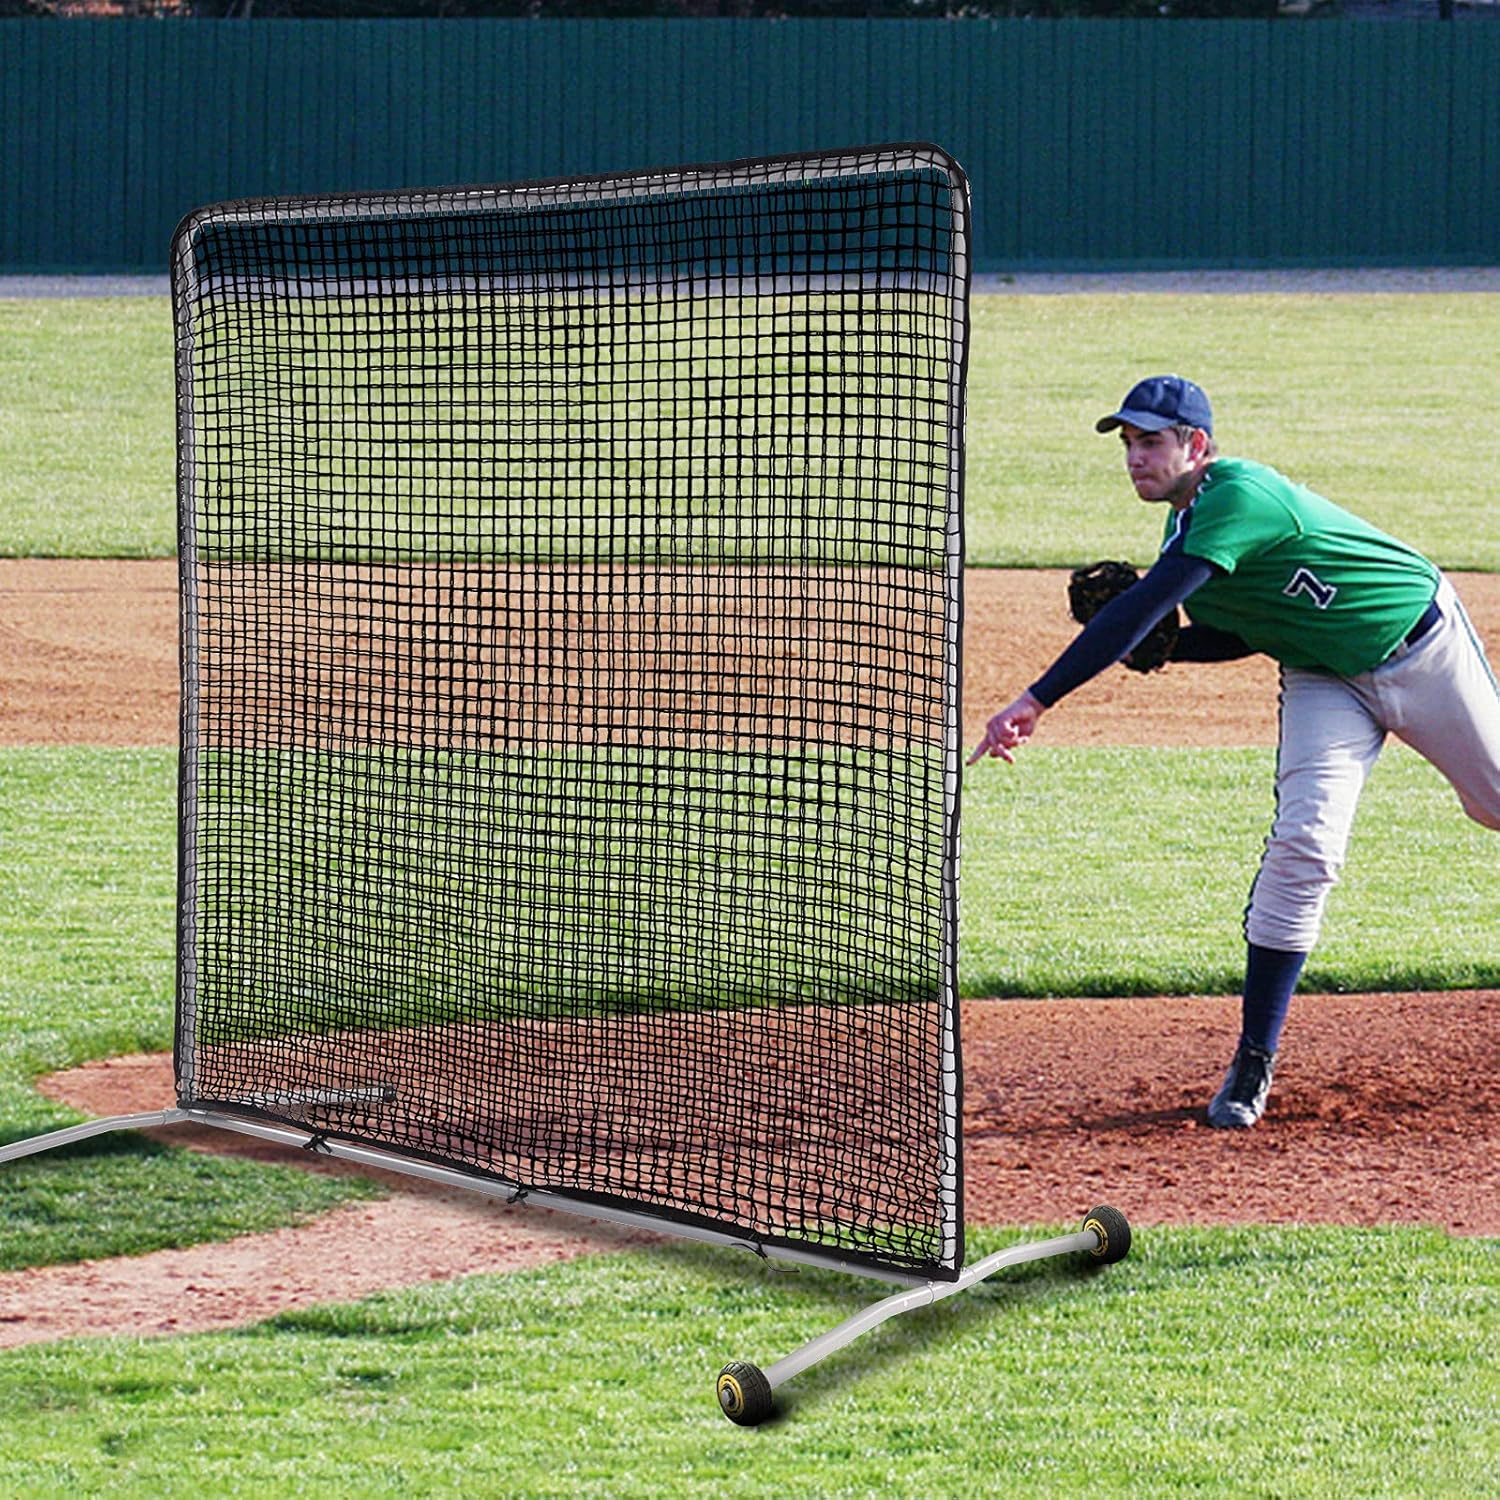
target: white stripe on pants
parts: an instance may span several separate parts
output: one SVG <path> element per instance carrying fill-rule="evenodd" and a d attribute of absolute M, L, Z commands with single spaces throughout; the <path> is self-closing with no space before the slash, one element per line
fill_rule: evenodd
<path fill-rule="evenodd" d="M 1442 580 L 1436 598 L 1443 617 L 1420 640 L 1373 671 L 1349 678 L 1289 667 L 1282 669 L 1281 721 L 1276 783 L 1277 811 L 1246 911 L 1245 934 L 1249 942 L 1285 951 L 1310 952 L 1318 939 L 1326 899 L 1341 870 L 1358 799 L 1388 733 L 1396 734 L 1430 761 L 1453 785 L 1468 816 L 1487 827 L 1500 830 L 1500 693 L 1476 636 L 1449 582 Z"/>

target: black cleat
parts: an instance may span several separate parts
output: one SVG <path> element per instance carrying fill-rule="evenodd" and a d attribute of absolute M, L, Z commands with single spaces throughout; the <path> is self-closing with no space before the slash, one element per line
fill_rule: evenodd
<path fill-rule="evenodd" d="M 1276 1054 L 1257 1047 L 1242 1039 L 1222 1085 L 1209 1104 L 1207 1112 L 1208 1123 L 1213 1127 L 1227 1129 L 1248 1129 L 1259 1121 L 1265 1109 L 1271 1085 Z"/>

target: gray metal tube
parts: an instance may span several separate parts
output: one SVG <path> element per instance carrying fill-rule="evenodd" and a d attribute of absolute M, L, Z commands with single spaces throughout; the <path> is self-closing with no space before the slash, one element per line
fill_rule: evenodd
<path fill-rule="evenodd" d="M 180 1123 L 190 1118 L 190 1112 L 180 1109 L 169 1109 L 159 1111 L 96 1119 L 29 1138 L 0 1147 L 0 1163 L 59 1148 L 99 1135 L 116 1131 L 150 1128 Z"/>

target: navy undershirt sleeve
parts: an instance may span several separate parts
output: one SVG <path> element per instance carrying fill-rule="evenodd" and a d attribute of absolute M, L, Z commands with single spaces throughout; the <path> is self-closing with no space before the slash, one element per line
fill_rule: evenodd
<path fill-rule="evenodd" d="M 1047 708 L 1130 652 L 1143 639 L 1156 622 L 1214 576 L 1214 566 L 1204 560 L 1180 552 L 1163 554 L 1139 582 L 1102 608 L 1029 692 Z"/>
<path fill-rule="evenodd" d="M 1186 624 L 1180 630 L 1178 640 L 1171 657 L 1172 661 L 1193 662 L 1211 662 L 1233 660 L 1254 654 L 1254 649 L 1236 634 L 1201 624 Z"/>

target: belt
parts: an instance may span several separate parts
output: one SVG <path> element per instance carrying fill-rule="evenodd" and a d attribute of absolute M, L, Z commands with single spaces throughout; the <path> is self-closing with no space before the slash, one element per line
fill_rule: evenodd
<path fill-rule="evenodd" d="M 1435 598 L 1407 633 L 1399 645 L 1392 651 L 1390 659 L 1404 654 L 1418 642 L 1442 619 L 1442 613 Z"/>

